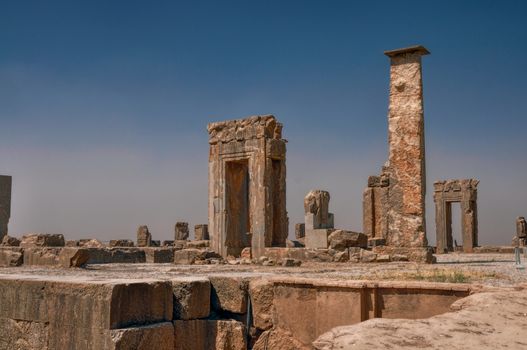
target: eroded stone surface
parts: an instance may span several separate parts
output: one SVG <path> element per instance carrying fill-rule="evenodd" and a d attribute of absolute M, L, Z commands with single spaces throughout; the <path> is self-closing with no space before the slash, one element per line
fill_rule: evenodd
<path fill-rule="evenodd" d="M 199 277 L 194 278 L 181 278 L 172 280 L 172 285 L 174 297 L 174 319 L 188 320 L 191 319 L 205 318 L 209 316 L 210 312 L 211 288 L 210 282 L 207 278 Z"/>
<path fill-rule="evenodd" d="M 247 346 L 245 334 L 245 328 L 242 323 L 234 320 L 190 320 L 184 321 L 174 321 L 175 333 L 174 349 L 177 350 L 246 350 Z"/>
<path fill-rule="evenodd" d="M 187 240 L 189 236 L 189 227 L 188 222 L 177 222 L 175 225 L 175 234 L 174 239 L 177 240 Z"/>
<path fill-rule="evenodd" d="M 211 276 L 210 280 L 212 288 L 212 307 L 216 310 L 228 311 L 234 313 L 243 314 L 247 312 L 247 302 L 248 284 L 249 282 L 247 278 L 240 277 L 220 276 Z"/>
<path fill-rule="evenodd" d="M 286 142 L 281 136 L 282 125 L 271 115 L 254 116 L 243 119 L 211 123 L 208 126 L 210 150 L 209 155 L 209 228 L 212 249 L 225 257 L 231 256 L 238 257 L 244 248 L 252 246 L 252 252 L 255 257 L 261 256 L 265 247 L 278 246 L 285 246 L 285 241 L 288 235 L 288 221 L 286 207 Z"/>
<path fill-rule="evenodd" d="M 465 350 L 523 349 L 527 348 L 527 344 L 522 335 L 527 323 L 525 319 L 527 312 L 527 295 L 524 291 L 520 292 L 510 292 L 479 293 L 460 300 L 452 306 L 460 311 L 443 314 L 426 319 L 413 320 L 377 318 L 356 325 L 337 327 L 319 337 L 313 344 L 316 350 L 349 349 L 353 348 L 366 350 L 371 349 L 440 349 Z"/>
<path fill-rule="evenodd" d="M 274 288 L 273 283 L 265 279 L 256 279 L 249 282 L 249 290 L 252 306 L 253 323 L 255 327 L 261 330 L 267 330 L 271 328 L 273 324 L 272 321 L 272 313 L 274 293 Z"/>
<path fill-rule="evenodd" d="M 337 250 L 344 250 L 350 247 L 357 247 L 366 248 L 368 244 L 368 238 L 365 234 L 356 232 L 341 230 L 336 230 L 329 235 L 328 239 L 329 243 L 329 248 Z"/>
<path fill-rule="evenodd" d="M 147 225 L 143 225 L 138 227 L 137 234 L 137 246 L 140 247 L 144 247 L 151 246 L 152 235 L 149 231 Z"/>
<path fill-rule="evenodd" d="M 0 240 L 6 235 L 8 234 L 8 225 L 10 217 L 11 205 L 11 199 L 12 177 L 10 176 L 0 175 Z"/>
<path fill-rule="evenodd" d="M 205 224 L 194 225 L 194 231 L 195 235 L 194 239 L 199 241 L 202 240 L 208 240 L 210 239 L 208 230 L 208 226 L 209 225 Z"/>
<path fill-rule="evenodd" d="M 21 242 L 20 243 L 20 247 L 24 248 L 41 247 L 65 247 L 65 242 L 63 234 L 52 234 L 34 233 L 30 233 L 22 236 Z"/>
<path fill-rule="evenodd" d="M 389 152 L 389 160 L 378 177 L 370 177 L 363 197 L 364 231 L 370 238 L 384 238 L 388 245 L 399 247 L 427 247 L 425 216 L 425 192 L 426 194 L 424 131 L 424 118 L 422 86 L 421 56 L 430 53 L 424 48 L 419 46 L 386 52 L 391 61 L 390 72 L 390 91 L 388 116 Z"/>
<path fill-rule="evenodd" d="M 174 350 L 174 325 L 170 322 L 165 322 L 149 325 L 125 328 L 121 329 L 112 330 L 110 334 L 113 345 L 111 350 Z"/>

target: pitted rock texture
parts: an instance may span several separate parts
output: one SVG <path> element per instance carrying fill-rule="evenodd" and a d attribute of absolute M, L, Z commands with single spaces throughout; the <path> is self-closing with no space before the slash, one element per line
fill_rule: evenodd
<path fill-rule="evenodd" d="M 397 319 L 373 319 L 351 326 L 337 327 L 319 337 L 313 344 L 314 348 L 318 350 L 357 349 L 365 350 L 388 349 L 441 349 L 466 350 L 527 349 L 527 342 L 523 336 L 524 330 L 527 325 L 527 293 L 523 291 L 506 291 L 475 294 L 455 302 L 451 308 L 460 310 L 439 315 L 426 319 L 413 320 Z"/>

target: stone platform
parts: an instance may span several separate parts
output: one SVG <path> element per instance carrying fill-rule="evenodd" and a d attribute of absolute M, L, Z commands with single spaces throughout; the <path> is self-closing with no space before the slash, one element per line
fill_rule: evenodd
<path fill-rule="evenodd" d="M 357 264 L 307 263 L 299 267 L 278 267 L 251 265 L 234 265 L 112 264 L 89 265 L 85 268 L 66 268 L 35 266 L 0 268 L 0 349 L 171 349 L 292 349 L 310 349 L 313 340 L 336 327 L 356 324 L 375 318 L 399 318 L 414 319 L 432 317 L 449 311 L 451 304 L 473 293 L 488 290 L 503 290 L 503 286 L 521 287 L 526 274 L 515 269 L 512 254 L 450 254 L 438 257 L 438 264 L 418 264 L 409 262 Z M 464 282 L 472 283 L 438 283 L 437 280 Z"/>

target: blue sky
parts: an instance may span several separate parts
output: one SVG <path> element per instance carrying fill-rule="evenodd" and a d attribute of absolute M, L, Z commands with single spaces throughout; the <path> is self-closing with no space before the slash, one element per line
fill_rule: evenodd
<path fill-rule="evenodd" d="M 188 220 L 192 225 L 207 222 L 207 122 L 272 112 L 283 122 L 288 145 L 288 208 L 291 224 L 302 221 L 302 197 L 312 188 L 328 189 L 332 195 L 330 206 L 341 228 L 362 230 L 361 196 L 368 175 L 378 173 L 387 156 L 388 59 L 382 51 L 421 43 L 433 53 L 423 59 L 428 188 L 427 201 L 428 237 L 433 243 L 435 235 L 431 182 L 439 179 L 472 177 L 479 178 L 480 243 L 506 244 L 515 233 L 514 217 L 527 214 L 527 114 L 524 109 L 527 95 L 527 2 L 519 1 L 157 1 L 1 1 L 0 10 L 0 173 L 14 175 L 11 232 L 15 236 L 30 231 L 60 232 L 68 237 L 133 238 L 137 225 L 148 224 L 156 239 L 170 239 L 175 221 Z"/>

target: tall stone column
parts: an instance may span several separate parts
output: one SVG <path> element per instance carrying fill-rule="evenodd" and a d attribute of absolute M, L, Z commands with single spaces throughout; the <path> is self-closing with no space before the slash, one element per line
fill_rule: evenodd
<path fill-rule="evenodd" d="M 427 246 L 425 218 L 425 149 L 421 57 L 430 53 L 422 45 L 384 52 L 391 59 L 390 76 L 390 87 L 388 120 L 389 124 L 389 165 L 388 170 L 390 177 L 388 216 L 389 233 L 387 239 L 387 244 L 402 247 L 422 247 Z"/>
<path fill-rule="evenodd" d="M 0 175 L 0 242 L 4 236 L 8 234 L 8 225 L 10 217 L 11 203 L 11 199 L 12 177 L 10 176 Z"/>

